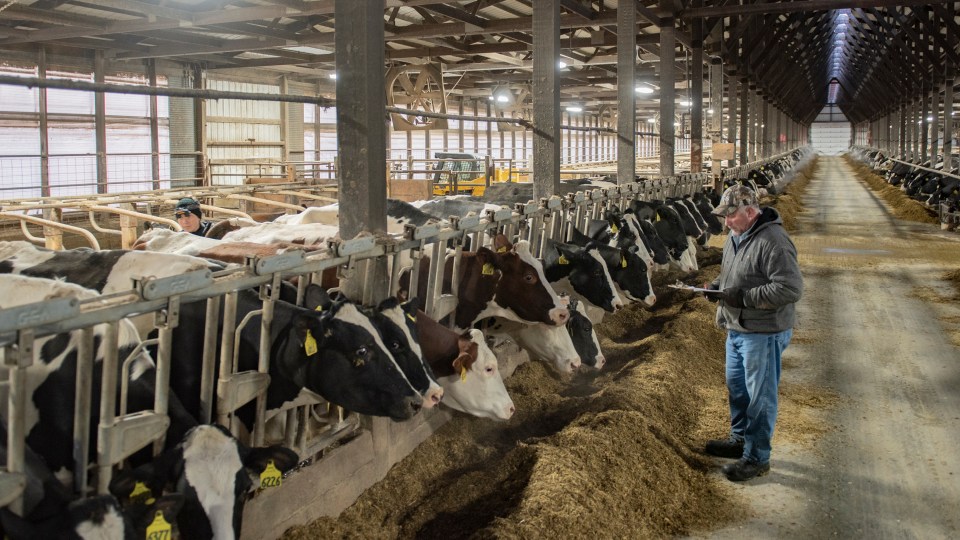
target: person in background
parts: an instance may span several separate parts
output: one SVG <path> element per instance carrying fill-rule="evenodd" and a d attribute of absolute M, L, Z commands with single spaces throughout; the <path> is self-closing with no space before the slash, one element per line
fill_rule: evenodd
<path fill-rule="evenodd" d="M 706 454 L 739 460 L 723 466 L 722 471 L 731 481 L 743 481 L 766 474 L 770 468 L 771 441 L 777 416 L 778 394 L 782 354 L 789 344 L 795 322 L 795 304 L 802 296 L 803 284 L 795 247 L 784 228 L 781 218 L 773 208 L 759 208 L 756 191 L 747 186 L 736 184 L 725 191 L 713 213 L 723 217 L 730 232 L 724 246 L 719 278 L 703 286 L 718 293 L 704 293 L 708 299 L 719 303 L 716 318 L 718 326 L 727 330 L 725 374 L 729 397 L 731 431 L 728 439 L 707 441 L 705 449 Z"/>
<path fill-rule="evenodd" d="M 179 200 L 174 211 L 175 217 L 178 223 L 182 228 L 184 232 L 188 232 L 200 236 L 204 236 L 211 227 L 211 222 L 203 220 L 202 210 L 198 201 L 190 197 L 186 197 Z"/>

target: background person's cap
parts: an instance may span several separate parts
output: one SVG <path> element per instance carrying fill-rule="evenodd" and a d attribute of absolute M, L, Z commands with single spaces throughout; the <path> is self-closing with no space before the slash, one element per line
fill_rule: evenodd
<path fill-rule="evenodd" d="M 186 197 L 179 200 L 174 211 L 175 216 L 183 212 L 189 212 L 195 214 L 198 218 L 202 218 L 202 213 L 199 202 L 194 199 L 189 197 Z"/>
<path fill-rule="evenodd" d="M 745 206 L 758 205 L 758 198 L 756 192 L 748 186 L 740 184 L 735 184 L 725 190 L 721 197 L 720 202 L 711 214 L 723 216 L 730 215 L 740 208 Z"/>

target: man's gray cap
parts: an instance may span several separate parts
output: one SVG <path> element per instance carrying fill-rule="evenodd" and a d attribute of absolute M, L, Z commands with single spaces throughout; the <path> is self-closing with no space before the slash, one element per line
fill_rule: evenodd
<path fill-rule="evenodd" d="M 716 215 L 725 216 L 729 215 L 735 212 L 740 208 L 745 206 L 758 205 L 758 199 L 757 194 L 751 187 L 740 184 L 736 184 L 726 189 L 722 195 L 719 203 L 712 213 Z"/>

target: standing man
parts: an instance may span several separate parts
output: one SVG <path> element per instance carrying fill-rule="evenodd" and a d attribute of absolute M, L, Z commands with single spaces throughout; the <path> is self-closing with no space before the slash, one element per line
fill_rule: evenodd
<path fill-rule="evenodd" d="M 190 197 L 186 197 L 179 200 L 175 208 L 175 217 L 178 223 L 184 231 L 200 236 L 204 236 L 211 227 L 211 222 L 202 220 L 202 211 L 199 202 Z"/>
<path fill-rule="evenodd" d="M 707 441 L 705 451 L 711 455 L 739 460 L 723 466 L 722 471 L 731 481 L 744 481 L 767 473 L 778 406 L 778 387 L 781 370 L 781 356 L 790 341 L 795 320 L 795 304 L 801 297 L 803 286 L 795 247 L 784 228 L 782 220 L 774 208 L 759 208 L 756 192 L 747 186 L 737 184 L 727 189 L 713 213 L 723 217 L 730 232 L 724 246 L 720 276 L 705 287 L 720 292 L 705 294 L 708 299 L 719 302 L 716 319 L 718 326 L 727 330 L 725 375 L 729 394 L 731 433 L 728 439 Z"/>

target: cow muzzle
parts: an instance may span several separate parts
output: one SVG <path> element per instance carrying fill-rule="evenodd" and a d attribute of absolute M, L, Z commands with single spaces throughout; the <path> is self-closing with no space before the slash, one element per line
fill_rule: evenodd
<path fill-rule="evenodd" d="M 437 405 L 441 402 L 444 392 L 443 388 L 437 385 L 431 385 L 423 397 L 422 406 L 425 409 L 430 409 Z"/>
<path fill-rule="evenodd" d="M 565 325 L 569 318 L 569 310 L 565 307 L 561 307 L 559 308 L 555 308 L 550 310 L 548 315 L 551 321 L 554 325 L 559 326 Z"/>

